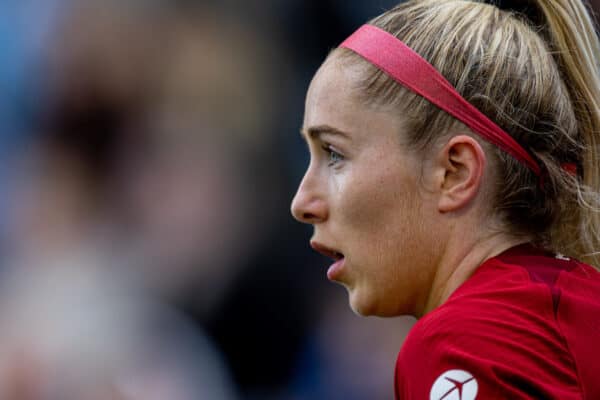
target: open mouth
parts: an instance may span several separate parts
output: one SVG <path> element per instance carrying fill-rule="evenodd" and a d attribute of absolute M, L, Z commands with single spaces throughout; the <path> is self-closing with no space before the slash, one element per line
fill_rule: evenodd
<path fill-rule="evenodd" d="M 344 254 L 336 249 L 328 247 L 315 241 L 311 241 L 310 244 L 313 249 L 319 253 L 331 259 L 335 262 L 327 269 L 327 276 L 329 280 L 334 281 L 341 282 L 343 278 L 343 274 L 345 262 L 345 258 Z"/>
<path fill-rule="evenodd" d="M 311 242 L 310 244 L 313 249 L 319 253 L 335 261 L 338 261 L 344 258 L 344 254 L 334 249 L 329 248 L 319 243 L 315 242 Z"/>

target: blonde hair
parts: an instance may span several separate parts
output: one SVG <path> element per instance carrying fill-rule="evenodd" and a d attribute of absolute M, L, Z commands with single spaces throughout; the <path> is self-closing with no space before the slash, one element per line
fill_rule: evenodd
<path fill-rule="evenodd" d="M 598 58 L 600 47 L 590 15 L 580 0 L 539 0 L 526 2 L 536 13 L 527 17 L 519 12 L 502 10 L 493 5 L 467 0 L 410 0 L 368 22 L 393 34 L 426 59 L 451 82 L 461 95 L 512 136 L 534 156 L 545 171 L 543 186 L 532 172 L 509 155 L 490 145 L 485 146 L 495 165 L 494 211 L 512 234 L 531 238 L 539 245 L 600 267 L 600 149 L 600 83 Z M 398 84 L 384 73 L 348 49 L 338 48 L 330 54 L 346 62 L 365 64 L 364 80 L 357 83 L 368 104 L 391 106 L 408 122 L 408 144 L 423 152 L 436 140 L 458 127 L 465 128 L 458 121 L 426 100 Z M 578 177 L 568 173 L 562 166 L 567 163 L 578 165 Z"/>

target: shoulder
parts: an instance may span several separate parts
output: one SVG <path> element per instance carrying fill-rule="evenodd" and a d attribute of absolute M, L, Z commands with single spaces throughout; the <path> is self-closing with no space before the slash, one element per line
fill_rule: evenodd
<path fill-rule="evenodd" d="M 528 270 L 511 263 L 496 260 L 486 264 L 442 306 L 421 319 L 413 328 L 402 348 L 396 366 L 396 394 L 398 399 L 434 399 L 440 390 L 440 399 L 454 390 L 466 390 L 462 399 L 470 398 L 467 393 L 470 389 L 479 394 L 477 398 L 493 399 L 498 398 L 524 399 L 545 398 L 559 398 L 564 399 L 581 398 L 578 380 L 571 356 L 555 320 L 552 292 L 548 286 L 532 280 Z"/>

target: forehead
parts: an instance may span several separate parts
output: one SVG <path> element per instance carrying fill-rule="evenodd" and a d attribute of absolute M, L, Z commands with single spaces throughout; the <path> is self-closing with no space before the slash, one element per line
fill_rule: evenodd
<path fill-rule="evenodd" d="M 303 129 L 306 131 L 315 126 L 330 126 L 340 131 L 348 133 L 355 138 L 370 137 L 378 136 L 382 138 L 388 136 L 398 139 L 401 127 L 401 120 L 392 111 L 366 104 L 361 98 L 361 93 L 358 84 L 364 77 L 364 67 L 344 64 L 333 57 L 327 60 L 317 72 L 310 85 L 306 100 Z M 376 131 L 378 135 L 371 135 Z"/>
<path fill-rule="evenodd" d="M 314 115 L 315 111 L 329 114 L 341 108 L 354 108 L 358 106 L 358 93 L 355 87 L 357 81 L 360 77 L 356 70 L 345 65 L 338 61 L 335 57 L 331 57 L 321 66 L 315 75 L 309 87 L 306 100 L 305 127 L 307 122 L 313 122 L 312 120 L 306 121 L 310 117 L 315 118 L 321 115 Z"/>

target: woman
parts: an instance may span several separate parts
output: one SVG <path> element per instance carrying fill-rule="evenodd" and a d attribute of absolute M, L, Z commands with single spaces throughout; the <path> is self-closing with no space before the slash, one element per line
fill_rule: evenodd
<path fill-rule="evenodd" d="M 369 22 L 331 53 L 314 78 L 308 91 L 302 134 L 309 146 L 311 162 L 291 206 L 296 220 L 314 225 L 311 247 L 335 260 L 327 272 L 329 279 L 347 287 L 352 309 L 362 315 L 392 316 L 410 314 L 419 318 L 398 355 L 395 390 L 397 399 L 600 399 L 600 366 L 595 338 L 600 338 L 600 274 L 588 264 L 600 265 L 598 194 L 600 186 L 599 144 L 600 138 L 600 83 L 597 58 L 600 48 L 589 14 L 580 0 L 540 0 L 521 3 L 522 10 L 502 9 L 495 5 L 463 0 L 413 0 L 402 4 Z"/>

